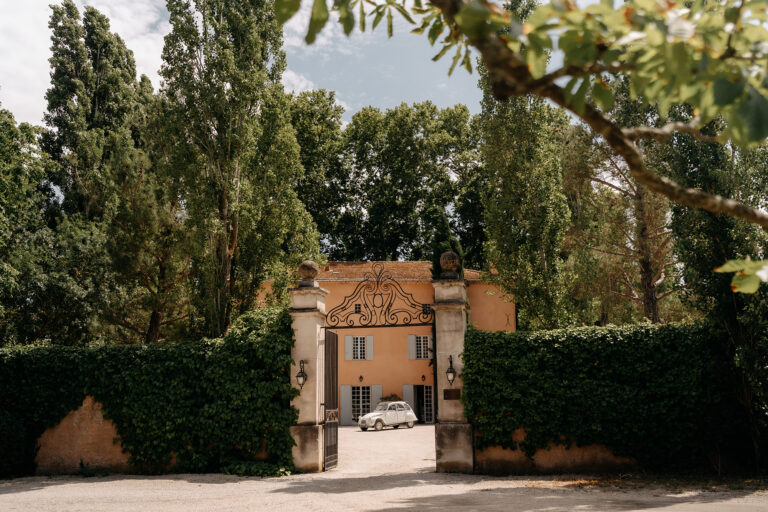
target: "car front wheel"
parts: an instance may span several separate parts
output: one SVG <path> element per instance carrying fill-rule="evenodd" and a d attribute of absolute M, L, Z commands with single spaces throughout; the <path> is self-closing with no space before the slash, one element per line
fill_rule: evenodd
<path fill-rule="evenodd" d="M 381 431 L 384 427 L 383 422 L 380 420 L 378 420 L 375 424 L 375 430 L 377 431 Z"/>
<path fill-rule="evenodd" d="M 361 431 L 367 431 L 368 428 L 366 427 L 360 427 Z"/>
<path fill-rule="evenodd" d="M 413 428 L 414 427 L 414 423 L 413 421 L 409 421 L 407 424 L 408 429 L 409 428 Z"/>

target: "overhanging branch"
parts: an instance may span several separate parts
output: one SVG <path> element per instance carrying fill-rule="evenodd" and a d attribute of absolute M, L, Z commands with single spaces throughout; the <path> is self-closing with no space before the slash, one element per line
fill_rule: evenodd
<path fill-rule="evenodd" d="M 768 213 L 728 198 L 704 192 L 698 189 L 684 187 L 669 179 L 655 174 L 647 168 L 643 158 L 633 139 L 595 107 L 588 103 L 580 111 L 566 98 L 564 90 L 555 83 L 534 79 L 521 55 L 514 52 L 507 46 L 505 35 L 491 34 L 481 39 L 469 39 L 469 43 L 478 50 L 487 69 L 489 79 L 494 95 L 499 99 L 533 94 L 549 99 L 558 105 L 574 113 L 596 133 L 602 136 L 613 150 L 624 159 L 633 178 L 653 192 L 660 194 L 681 205 L 703 209 L 715 213 L 733 216 L 759 225 L 768 231 Z M 457 31 L 454 16 L 463 4 L 460 0 L 433 0 L 432 4 L 441 10 L 447 22 Z"/>
<path fill-rule="evenodd" d="M 663 142 L 668 140 L 675 132 L 690 134 L 700 141 L 712 143 L 718 143 L 717 137 L 702 134 L 699 128 L 699 121 L 698 117 L 688 123 L 678 122 L 670 123 L 658 128 L 652 127 L 639 127 L 623 129 L 622 132 L 627 139 L 634 141 L 641 139 L 648 139 Z"/>

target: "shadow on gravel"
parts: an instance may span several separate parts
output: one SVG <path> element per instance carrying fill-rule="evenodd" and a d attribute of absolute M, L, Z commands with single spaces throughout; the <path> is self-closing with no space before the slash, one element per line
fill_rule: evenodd
<path fill-rule="evenodd" d="M 171 474 L 159 476 L 116 474 L 111 474 L 107 476 L 85 477 L 70 475 L 42 476 L 24 477 L 6 480 L 0 480 L 0 495 L 29 492 L 62 485 L 83 484 L 99 484 L 132 480 L 175 481 L 182 481 L 207 485 L 214 485 L 229 484 L 242 481 L 247 477 L 240 477 L 235 475 L 213 474 Z"/>
<path fill-rule="evenodd" d="M 342 477 L 336 478 L 331 476 L 322 478 L 302 479 L 287 481 L 285 487 L 271 490 L 272 493 L 298 494 L 307 493 L 317 493 L 340 494 L 372 491 L 391 490 L 422 485 L 451 485 L 463 483 L 474 483 L 483 481 L 485 477 L 474 475 L 454 475 L 431 473 L 401 473 L 399 474 L 369 475 L 357 477 Z"/>
<path fill-rule="evenodd" d="M 464 493 L 393 500 L 389 506 L 374 510 L 378 512 L 427 511 L 461 510 L 465 512 L 565 512 L 580 511 L 599 512 L 656 510 L 667 510 L 678 505 L 686 510 L 700 510 L 697 506 L 702 506 L 701 510 L 720 512 L 725 506 L 725 501 L 745 496 L 752 493 L 746 492 L 730 492 L 726 493 L 708 492 L 695 495 L 675 495 L 653 494 L 648 490 L 644 496 L 630 495 L 624 497 L 621 493 L 598 491 L 581 491 L 554 489 L 517 488 L 495 488 L 469 491 Z M 766 510 L 764 505 L 739 505 L 736 510 L 741 512 Z"/>

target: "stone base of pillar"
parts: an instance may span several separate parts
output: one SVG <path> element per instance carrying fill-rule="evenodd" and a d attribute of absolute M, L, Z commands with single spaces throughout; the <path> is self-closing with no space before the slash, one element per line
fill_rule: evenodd
<path fill-rule="evenodd" d="M 324 434 L 323 425 L 299 425 L 290 427 L 290 432 L 296 444 L 292 449 L 292 454 L 295 468 L 300 471 L 308 473 L 315 472 L 323 472 L 323 466 Z"/>
<path fill-rule="evenodd" d="M 435 428 L 436 460 L 436 471 L 444 473 L 473 473 L 474 465 L 472 426 L 468 423 L 436 423 Z"/>

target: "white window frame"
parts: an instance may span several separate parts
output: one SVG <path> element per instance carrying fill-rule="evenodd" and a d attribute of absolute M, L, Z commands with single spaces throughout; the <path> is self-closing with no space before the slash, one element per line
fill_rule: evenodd
<path fill-rule="evenodd" d="M 422 422 L 427 423 L 434 423 L 434 414 L 433 393 L 433 389 L 432 385 L 424 385 L 423 390 L 424 418 L 420 418 Z"/>
<path fill-rule="evenodd" d="M 371 386 L 351 386 L 351 396 L 352 418 L 356 423 L 360 417 L 371 411 Z"/>
<path fill-rule="evenodd" d="M 367 353 L 366 352 L 366 336 L 352 336 L 352 360 L 366 360 Z"/>
<path fill-rule="evenodd" d="M 430 341 L 431 336 L 427 335 L 415 335 L 415 359 L 419 359 L 422 360 L 426 359 L 430 359 Z"/>

